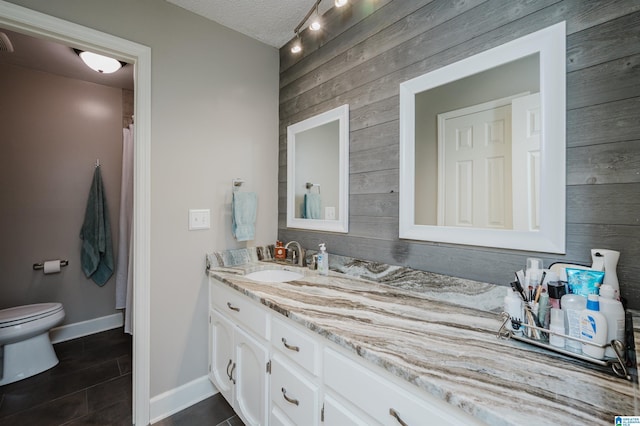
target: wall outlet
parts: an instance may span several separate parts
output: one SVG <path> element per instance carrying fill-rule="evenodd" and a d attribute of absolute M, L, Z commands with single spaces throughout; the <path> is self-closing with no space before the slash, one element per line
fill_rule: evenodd
<path fill-rule="evenodd" d="M 195 230 L 210 229 L 210 209 L 189 209 L 189 230 Z"/>
<path fill-rule="evenodd" d="M 336 212 L 335 207 L 325 207 L 325 220 L 335 220 L 336 218 Z"/>

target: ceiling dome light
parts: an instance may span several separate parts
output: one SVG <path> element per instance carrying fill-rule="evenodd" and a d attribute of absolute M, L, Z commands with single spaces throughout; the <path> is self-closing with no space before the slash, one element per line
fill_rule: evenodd
<path fill-rule="evenodd" d="M 80 57 L 86 65 L 97 72 L 108 74 L 116 71 L 122 67 L 121 62 L 115 59 L 94 53 L 85 51 L 79 53 Z"/>
<path fill-rule="evenodd" d="M 339 8 L 347 4 L 348 2 L 348 0 L 335 0 L 334 3 L 335 7 Z"/>

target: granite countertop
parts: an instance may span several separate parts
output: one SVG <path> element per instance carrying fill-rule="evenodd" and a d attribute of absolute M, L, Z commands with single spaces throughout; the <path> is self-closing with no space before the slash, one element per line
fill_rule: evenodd
<path fill-rule="evenodd" d="M 609 369 L 546 351 L 518 341 L 497 339 L 496 333 L 501 324 L 500 315 L 505 287 L 362 261 L 341 261 L 340 257 L 331 257 L 331 268 L 345 273 L 332 271 L 328 277 L 301 267 L 304 278 L 286 283 L 259 283 L 243 277 L 244 273 L 273 267 L 263 261 L 229 268 L 212 268 L 210 275 L 266 306 L 439 398 L 491 425 L 553 425 L 614 424 L 614 416 L 638 416 L 638 382 L 616 377 Z"/>

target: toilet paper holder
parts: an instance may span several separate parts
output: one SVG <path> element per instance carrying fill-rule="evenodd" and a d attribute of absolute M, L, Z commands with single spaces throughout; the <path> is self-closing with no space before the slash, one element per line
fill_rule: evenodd
<path fill-rule="evenodd" d="M 44 262 L 40 263 L 34 263 L 33 266 L 33 270 L 39 270 L 44 269 Z M 68 260 L 61 260 L 60 262 L 60 266 L 63 267 L 67 266 L 69 264 Z"/>

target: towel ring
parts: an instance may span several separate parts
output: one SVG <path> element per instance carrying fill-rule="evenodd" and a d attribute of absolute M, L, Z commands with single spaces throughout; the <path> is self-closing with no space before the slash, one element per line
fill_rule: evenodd
<path fill-rule="evenodd" d="M 318 191 L 318 194 L 320 194 L 320 184 L 316 184 L 309 182 L 307 182 L 305 186 L 309 193 L 311 193 L 311 189 L 314 187 L 317 187 Z"/>
<path fill-rule="evenodd" d="M 237 192 L 240 188 L 241 186 L 244 182 L 244 180 L 240 178 L 236 178 L 232 180 L 232 188 L 234 192 Z"/>

